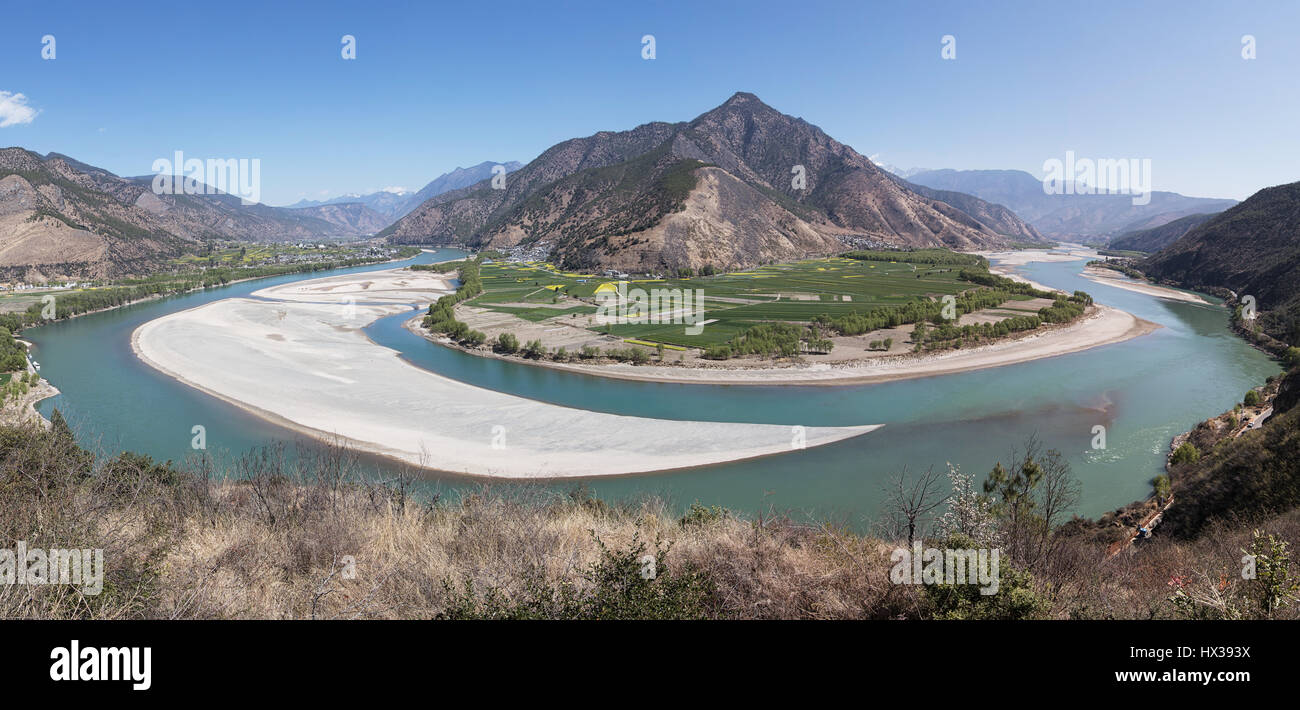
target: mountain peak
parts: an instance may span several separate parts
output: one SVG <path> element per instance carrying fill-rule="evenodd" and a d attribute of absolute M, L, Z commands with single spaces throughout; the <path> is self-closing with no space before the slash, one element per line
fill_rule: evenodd
<path fill-rule="evenodd" d="M 738 91 L 729 98 L 723 105 L 730 106 L 740 105 L 749 102 L 754 102 L 760 104 L 764 104 L 755 94 L 748 92 Z"/>

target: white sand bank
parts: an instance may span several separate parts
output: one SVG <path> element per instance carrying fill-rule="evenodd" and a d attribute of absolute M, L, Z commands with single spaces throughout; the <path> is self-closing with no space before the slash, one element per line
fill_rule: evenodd
<path fill-rule="evenodd" d="M 794 426 L 664 420 L 591 412 L 539 402 L 475 387 L 417 368 L 400 359 L 397 352 L 371 342 L 360 329 L 380 317 L 408 310 L 399 303 L 433 299 L 412 297 L 415 292 L 437 297 L 425 275 L 399 269 L 300 282 L 257 292 L 260 296 L 295 300 L 274 302 L 246 298 L 226 299 L 150 321 L 133 332 L 132 344 L 140 359 L 179 380 L 282 425 L 424 467 L 465 474 L 517 478 L 599 476 L 675 469 L 789 452 L 801 442 L 814 447 L 870 432 L 879 426 L 809 427 L 797 433 Z M 362 305 L 387 301 L 394 305 Z"/>
<path fill-rule="evenodd" d="M 1083 271 L 1083 276 L 1094 282 L 1130 291 L 1161 298 L 1194 303 L 1209 304 L 1210 302 L 1196 294 L 1131 279 L 1111 269 L 1092 267 L 1088 267 Z"/>

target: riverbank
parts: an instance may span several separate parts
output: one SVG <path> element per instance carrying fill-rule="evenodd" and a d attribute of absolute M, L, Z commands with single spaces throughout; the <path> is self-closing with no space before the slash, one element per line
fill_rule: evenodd
<path fill-rule="evenodd" d="M 496 309 L 460 304 L 455 315 L 467 328 L 484 334 L 485 345 L 463 344 L 423 328 L 418 317 L 404 324 L 407 330 L 427 340 L 468 354 L 601 377 L 652 382 L 696 384 L 813 385 L 866 384 L 971 371 L 1056 356 L 1131 339 L 1151 332 L 1160 326 L 1111 307 L 1095 305 L 1070 323 L 1050 324 L 1004 336 L 982 345 L 918 353 L 914 348 L 911 323 L 851 336 L 827 334 L 830 344 L 823 352 L 806 353 L 794 358 L 744 357 L 720 360 L 704 358 L 702 351 L 671 346 L 655 353 L 651 343 L 632 341 L 593 330 L 590 318 L 527 319 Z M 1037 312 L 1054 304 L 1051 298 L 1011 301 L 961 315 L 954 325 L 975 327 Z M 1076 246 L 1065 252 L 1033 250 L 976 253 L 1003 266 L 1043 262 L 1083 261 L 1096 255 L 1090 250 Z M 503 355 L 490 345 L 507 333 L 520 343 L 538 342 L 546 356 Z M 1006 268 L 991 268 L 992 272 L 1052 293 L 1066 293 L 1032 281 Z M 617 362 L 630 345 L 654 364 Z M 607 357 L 613 347 L 616 358 Z"/>
<path fill-rule="evenodd" d="M 831 427 L 671 420 L 608 414 L 559 406 L 472 386 L 410 365 L 394 350 L 377 345 L 364 335 L 363 327 L 379 318 L 409 311 L 409 304 L 435 294 L 430 285 L 441 278 L 396 269 L 297 282 L 258 291 L 257 298 L 225 299 L 149 321 L 132 332 L 132 349 L 143 362 L 187 385 L 224 400 L 272 422 L 325 441 L 337 442 L 420 468 L 474 476 L 513 478 L 597 477 L 672 470 L 763 457 L 836 442 L 873 431 L 878 425 Z M 379 303 L 356 303 L 359 292 Z"/>
<path fill-rule="evenodd" d="M 224 283 L 210 286 L 200 286 L 173 292 L 156 294 L 144 298 L 136 299 L 111 306 L 83 311 L 58 318 L 53 321 L 44 321 L 28 324 L 22 327 L 28 327 L 40 325 L 46 322 L 55 322 L 59 320 L 68 320 L 84 316 L 111 311 L 135 305 L 157 301 L 166 298 L 204 291 L 210 288 L 223 288 L 239 284 L 263 279 L 278 278 L 285 276 L 304 273 L 311 273 L 317 270 L 325 271 L 334 268 L 351 268 L 394 263 L 411 259 L 410 255 L 361 263 L 343 267 L 323 267 L 319 269 L 305 270 L 292 270 L 279 274 L 263 275 L 231 280 Z M 433 250 L 421 248 L 422 252 L 428 252 Z M 118 288 L 115 286 L 107 286 L 106 288 Z"/>
<path fill-rule="evenodd" d="M 503 356 L 485 348 L 467 348 L 427 331 L 421 324 L 422 316 L 413 317 L 404 324 L 408 330 L 430 341 L 477 356 L 499 358 L 536 366 L 611 378 L 652 382 L 695 384 L 799 385 L 838 385 L 867 384 L 949 374 L 1002 366 L 1062 355 L 1120 342 L 1153 332 L 1159 325 L 1111 307 L 1098 305 L 1088 314 L 1069 324 L 1042 326 L 1038 329 L 978 347 L 923 354 L 904 354 L 878 358 L 870 362 L 857 361 L 841 364 L 803 364 L 793 361 L 782 366 L 760 365 L 749 368 L 714 366 L 603 364 L 577 364 Z"/>
<path fill-rule="evenodd" d="M 1083 272 L 1082 276 L 1094 282 L 1134 292 L 1166 299 L 1210 305 L 1211 302 L 1196 294 L 1188 292 L 1131 279 L 1111 269 L 1092 266 L 1087 266 Z"/>
<path fill-rule="evenodd" d="M 1039 262 L 1048 263 L 1079 261 L 1087 259 L 1094 259 L 1098 256 L 1095 251 L 1078 245 L 1063 245 L 1065 251 L 1051 250 L 1047 251 L 1030 249 L 1006 251 L 982 251 L 968 252 L 988 259 L 990 263 L 988 272 L 1027 284 L 1039 290 L 1064 293 L 1060 290 L 1031 280 L 1016 272 L 1015 267 Z"/>
<path fill-rule="evenodd" d="M 50 427 L 50 422 L 35 409 L 35 405 L 43 400 L 60 394 L 59 390 L 43 378 L 17 401 L 13 402 L 6 401 L 0 409 L 0 425 L 11 426 L 20 426 L 34 423 L 45 428 Z"/>

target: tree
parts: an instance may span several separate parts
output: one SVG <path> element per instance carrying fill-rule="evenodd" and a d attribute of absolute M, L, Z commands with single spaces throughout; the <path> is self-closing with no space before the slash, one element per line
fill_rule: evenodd
<path fill-rule="evenodd" d="M 1009 468 L 998 462 L 983 485 L 984 492 L 993 496 L 992 511 L 1002 522 L 1002 535 L 1013 560 L 1032 566 L 1043 560 L 1049 553 L 1053 539 L 1052 531 L 1066 513 L 1078 503 L 1080 487 L 1072 475 L 1068 462 L 1055 450 L 1043 451 L 1036 437 L 1030 436 L 1022 454 L 1013 449 L 1009 458 L 1011 464 Z"/>
<path fill-rule="evenodd" d="M 1198 461 L 1201 455 L 1199 450 L 1191 442 L 1185 441 L 1176 449 L 1170 458 L 1170 464 L 1175 466 L 1187 463 L 1192 463 Z"/>
<path fill-rule="evenodd" d="M 1169 477 L 1165 474 L 1159 474 L 1152 480 L 1153 490 L 1158 502 L 1162 505 L 1171 492 L 1171 485 Z"/>
<path fill-rule="evenodd" d="M 994 515 L 990 498 L 976 490 L 973 476 L 963 473 L 958 466 L 948 462 L 948 476 L 952 492 L 947 499 L 947 509 L 936 523 L 936 535 L 944 539 L 959 535 L 970 539 L 977 545 L 990 548 L 998 545 L 998 521 Z"/>
<path fill-rule="evenodd" d="M 532 359 L 538 359 L 545 355 L 546 349 L 543 345 L 540 339 L 535 339 L 526 343 L 522 350 L 522 355 L 527 358 Z"/>
<path fill-rule="evenodd" d="M 506 354 L 512 354 L 518 351 L 519 347 L 519 342 L 516 336 L 510 333 L 500 333 L 496 339 L 495 348 L 498 352 Z"/>
<path fill-rule="evenodd" d="M 1260 396 L 1257 390 L 1251 389 L 1244 395 L 1243 403 L 1247 406 L 1258 406 L 1260 402 Z"/>
<path fill-rule="evenodd" d="M 1255 601 L 1261 617 L 1271 619 L 1277 610 L 1284 608 L 1297 599 L 1297 594 L 1300 590 L 1300 582 L 1292 574 L 1290 568 L 1290 555 L 1286 541 L 1276 538 L 1271 534 L 1265 536 L 1258 530 L 1254 530 L 1250 555 L 1254 560 L 1256 574 L 1253 585 L 1249 585 L 1247 594 Z"/>
<path fill-rule="evenodd" d="M 56 438 L 63 441 L 74 441 L 75 437 L 70 427 L 57 407 L 52 410 L 50 418 L 51 429 Z"/>
<path fill-rule="evenodd" d="M 905 467 L 885 489 L 886 497 L 884 523 L 887 527 L 886 536 L 892 539 L 900 539 L 905 533 L 909 547 L 913 542 L 921 531 L 930 513 L 944 503 L 949 497 L 940 495 L 940 476 L 932 467 L 924 474 L 911 481 Z"/>
<path fill-rule="evenodd" d="M 1055 538 L 1053 531 L 1063 522 L 1066 515 L 1078 505 L 1081 497 L 1081 486 L 1078 480 L 1072 476 L 1071 467 L 1058 450 L 1048 449 L 1040 458 L 1043 475 L 1038 489 L 1037 510 L 1043 521 L 1038 542 L 1038 560 L 1042 560 L 1051 553 Z M 1032 440 L 1030 446 L 1037 446 L 1036 442 Z"/>

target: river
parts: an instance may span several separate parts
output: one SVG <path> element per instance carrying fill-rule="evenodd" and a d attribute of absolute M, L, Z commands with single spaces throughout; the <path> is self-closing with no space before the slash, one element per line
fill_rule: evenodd
<path fill-rule="evenodd" d="M 559 404 L 614 413 L 677 419 L 813 425 L 886 424 L 876 432 L 835 444 L 757 460 L 663 473 L 585 481 L 594 494 L 611 500 L 658 494 L 680 508 L 697 501 L 745 512 L 772 511 L 841 522 L 860 529 L 879 512 L 885 483 L 904 466 L 911 472 L 957 464 L 980 479 L 1012 448 L 1034 434 L 1045 447 L 1061 450 L 1083 485 L 1079 514 L 1093 516 L 1147 495 L 1151 478 L 1160 472 L 1171 437 L 1228 408 L 1281 367 L 1230 333 L 1224 308 L 1163 300 L 1090 281 L 1080 275 L 1085 262 L 1034 262 L 1017 268 L 1026 278 L 1068 291 L 1086 290 L 1098 300 L 1164 326 L 1150 335 L 1078 353 L 980 371 L 870 385 L 838 386 L 766 386 L 665 384 L 606 379 L 475 356 L 437 346 L 401 328 L 409 313 L 378 320 L 365 330 L 375 342 L 399 351 L 412 364 L 479 386 Z M 131 331 L 146 321 L 215 300 L 245 295 L 270 285 L 395 266 L 382 264 L 252 281 L 89 315 L 24 330 L 42 373 L 63 393 L 37 405 L 45 416 L 58 406 L 84 445 L 103 452 L 129 450 L 178 461 L 192 455 L 192 426 L 204 425 L 209 450 L 234 455 L 277 441 L 294 441 L 300 437 L 165 376 L 140 362 L 130 347 Z M 427 486 L 447 494 L 481 484 L 461 477 L 429 475 Z M 401 264 L 458 259 L 464 252 L 447 249 L 422 254 Z M 1105 427 L 1106 448 L 1093 449 L 1095 426 Z M 568 490 L 579 484 L 571 480 L 557 485 Z"/>

